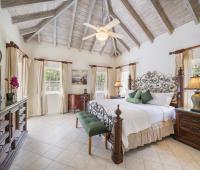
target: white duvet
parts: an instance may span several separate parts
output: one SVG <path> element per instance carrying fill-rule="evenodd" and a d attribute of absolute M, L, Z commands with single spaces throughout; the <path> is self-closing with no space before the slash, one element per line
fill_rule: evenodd
<path fill-rule="evenodd" d="M 147 104 L 135 104 L 127 102 L 125 99 L 108 99 L 104 100 L 100 100 L 96 101 L 94 100 L 89 102 L 96 102 L 100 104 L 104 107 L 108 114 L 115 116 L 115 111 L 117 108 L 118 103 L 119 107 L 122 112 L 121 117 L 123 118 L 122 127 L 122 140 L 125 147 L 125 148 L 128 147 L 128 136 L 133 133 L 137 133 L 148 128 L 149 128 L 154 124 L 163 121 L 165 121 L 173 119 L 175 115 L 175 111 L 174 107 L 168 106 L 162 106 Z"/>

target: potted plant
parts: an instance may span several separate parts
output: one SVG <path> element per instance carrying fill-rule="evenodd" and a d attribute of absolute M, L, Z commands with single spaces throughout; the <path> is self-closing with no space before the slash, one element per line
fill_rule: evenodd
<path fill-rule="evenodd" d="M 17 98 L 16 93 L 19 86 L 19 84 L 18 80 L 16 76 L 12 76 L 10 80 L 6 79 L 8 82 L 9 80 L 10 87 L 9 91 L 6 95 L 6 105 L 10 105 L 16 102 L 17 100 Z"/>

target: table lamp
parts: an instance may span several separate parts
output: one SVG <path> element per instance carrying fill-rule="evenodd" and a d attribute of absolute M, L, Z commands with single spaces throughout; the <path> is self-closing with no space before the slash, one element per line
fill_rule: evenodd
<path fill-rule="evenodd" d="M 191 99 L 193 104 L 193 108 L 190 110 L 193 111 L 200 112 L 200 76 L 194 76 L 196 77 L 191 77 L 189 81 L 188 86 L 186 89 L 191 90 L 195 90 L 195 92 L 191 97 Z"/>
<path fill-rule="evenodd" d="M 122 87 L 121 82 L 120 81 L 116 81 L 114 85 L 115 88 L 116 86 L 117 95 L 120 96 L 120 93 L 119 95 L 120 91 L 120 87 Z"/>

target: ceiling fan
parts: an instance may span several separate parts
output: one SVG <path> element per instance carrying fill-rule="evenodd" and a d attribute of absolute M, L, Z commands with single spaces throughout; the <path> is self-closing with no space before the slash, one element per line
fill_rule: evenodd
<path fill-rule="evenodd" d="M 117 19 L 113 19 L 111 22 L 104 26 L 98 27 L 95 26 L 89 23 L 86 23 L 82 24 L 90 28 L 95 30 L 97 32 L 88 36 L 82 38 L 84 39 L 81 40 L 86 40 L 95 36 L 96 36 L 97 39 L 101 41 L 104 41 L 109 37 L 122 39 L 123 37 L 123 35 L 118 33 L 115 33 L 109 30 L 111 29 L 119 24 L 121 22 Z"/>

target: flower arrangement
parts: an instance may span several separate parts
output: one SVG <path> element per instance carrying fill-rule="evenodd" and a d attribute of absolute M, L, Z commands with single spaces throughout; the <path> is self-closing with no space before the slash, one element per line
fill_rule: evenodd
<path fill-rule="evenodd" d="M 12 78 L 11 76 L 10 84 L 12 89 L 17 89 L 19 87 L 19 83 L 17 78 L 18 77 L 14 76 Z"/>

